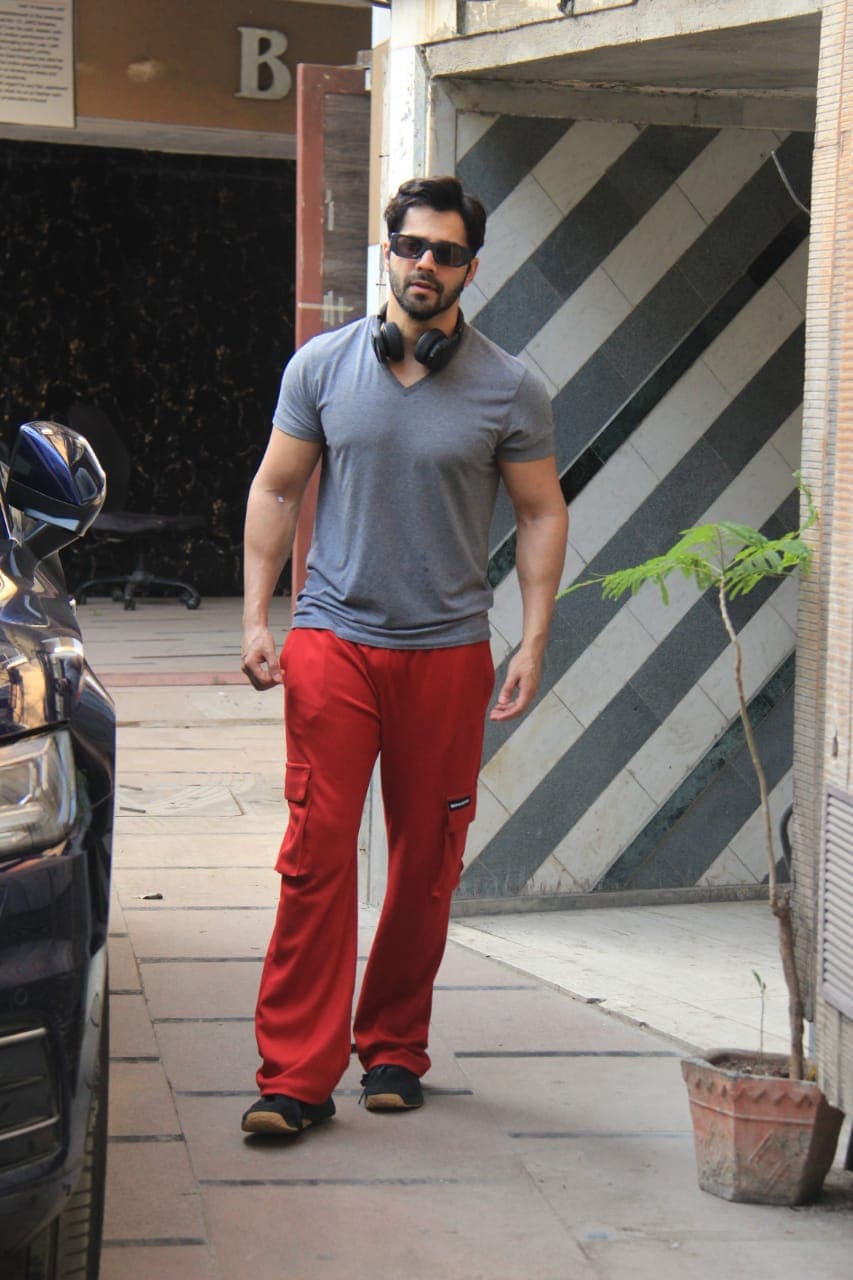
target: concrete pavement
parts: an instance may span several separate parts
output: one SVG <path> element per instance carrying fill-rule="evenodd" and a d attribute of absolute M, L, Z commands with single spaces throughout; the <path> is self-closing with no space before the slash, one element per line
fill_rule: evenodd
<path fill-rule="evenodd" d="M 354 1061 L 335 1094 L 338 1116 L 296 1140 L 267 1143 L 242 1137 L 238 1118 L 254 1096 L 253 1004 L 278 890 L 272 865 L 284 822 L 280 698 L 255 693 L 238 674 L 239 601 L 207 599 L 195 614 L 174 603 L 143 600 L 132 614 L 109 601 L 93 600 L 79 610 L 91 661 L 115 696 L 119 719 L 119 790 L 111 929 L 112 1047 L 109 1168 L 103 1279 L 185 1280 L 434 1280 L 619 1280 L 650 1275 L 704 1280 L 724 1272 L 785 1280 L 809 1271 L 825 1280 L 848 1280 L 853 1242 L 853 1175 L 835 1168 L 819 1205 L 794 1211 L 728 1204 L 698 1191 L 679 1057 L 684 1046 L 757 1043 L 760 1006 L 753 969 L 768 983 L 765 1041 L 784 1040 L 783 991 L 770 915 L 760 902 L 457 919 L 437 983 L 426 1107 L 407 1116 L 369 1114 L 358 1106 L 360 1066 Z M 362 909 L 359 954 L 366 955 L 376 915 Z M 287 626 L 287 604 L 278 601 L 277 627 Z"/>

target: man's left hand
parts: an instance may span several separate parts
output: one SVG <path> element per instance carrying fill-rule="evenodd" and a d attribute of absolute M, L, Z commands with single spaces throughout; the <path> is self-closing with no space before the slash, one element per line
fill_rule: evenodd
<path fill-rule="evenodd" d="M 541 658 L 532 657 L 519 651 L 512 658 L 509 663 L 505 680 L 502 686 L 497 700 L 489 715 L 491 721 L 504 721 L 518 717 L 524 712 L 535 696 L 539 685 L 541 672 Z"/>

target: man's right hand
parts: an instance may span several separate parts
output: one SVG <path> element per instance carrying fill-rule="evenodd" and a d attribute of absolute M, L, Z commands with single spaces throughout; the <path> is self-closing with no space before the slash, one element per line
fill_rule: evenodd
<path fill-rule="evenodd" d="M 252 684 L 258 691 L 265 691 L 283 683 L 283 677 L 279 664 L 277 648 L 271 632 L 268 628 L 258 628 L 244 631 L 241 668 Z"/>

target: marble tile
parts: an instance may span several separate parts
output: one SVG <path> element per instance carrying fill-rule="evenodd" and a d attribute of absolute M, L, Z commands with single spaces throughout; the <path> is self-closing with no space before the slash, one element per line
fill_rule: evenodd
<path fill-rule="evenodd" d="M 655 651 L 655 641 L 628 608 L 624 608 L 617 611 L 610 622 L 592 641 L 583 653 L 555 683 L 553 692 L 571 711 L 574 717 L 584 726 L 590 725 L 643 662 Z"/>
<path fill-rule="evenodd" d="M 565 559 L 560 581 L 560 587 L 561 591 L 576 581 L 582 579 L 587 568 L 587 563 L 572 543 L 574 514 L 574 504 L 572 504 L 569 514 L 570 518 L 569 541 L 567 546 Z"/>
<path fill-rule="evenodd" d="M 773 438 L 773 446 L 781 455 L 792 474 L 802 467 L 802 433 L 803 407 L 799 406 L 786 420 L 775 434 Z"/>
<path fill-rule="evenodd" d="M 486 296 L 480 289 L 475 278 L 465 289 L 461 301 L 463 313 L 467 321 L 474 321 L 479 313 L 486 304 L 488 300 Z"/>
<path fill-rule="evenodd" d="M 705 223 L 677 186 L 672 186 L 657 202 L 602 263 L 602 268 L 625 296 L 636 305 L 678 260 L 682 253 L 705 230 Z"/>
<path fill-rule="evenodd" d="M 568 871 L 582 892 L 591 890 L 619 853 L 654 812 L 657 806 L 650 796 L 627 771 L 621 771 L 593 802 L 552 851 L 553 855 Z"/>
<path fill-rule="evenodd" d="M 577 121 L 537 164 L 531 173 L 565 215 L 569 212 L 599 180 L 611 165 L 637 138 L 639 131 L 635 125 L 609 122 Z"/>
<path fill-rule="evenodd" d="M 550 853 L 524 885 L 524 895 L 532 897 L 543 895 L 578 893 L 582 892 L 582 888 L 557 857 Z"/>
<path fill-rule="evenodd" d="M 531 355 L 555 385 L 563 387 L 631 310 L 630 303 L 600 269 L 594 271 L 527 345 Z"/>
<path fill-rule="evenodd" d="M 699 359 L 651 411 L 631 436 L 631 445 L 660 479 L 664 478 L 697 442 L 730 401 L 730 395 L 705 364 Z"/>
<path fill-rule="evenodd" d="M 478 781 L 477 800 L 477 813 L 474 821 L 470 826 L 463 857 L 463 863 L 466 867 L 475 860 L 508 819 L 509 812 L 490 788 L 482 774 Z"/>
<path fill-rule="evenodd" d="M 509 656 L 513 647 L 506 638 L 501 635 L 496 626 L 493 619 L 490 619 L 490 648 L 493 664 L 496 670 Z"/>
<path fill-rule="evenodd" d="M 506 197 L 488 219 L 487 240 L 479 256 L 480 260 L 476 278 L 477 285 L 486 298 L 491 298 L 522 265 L 535 249 L 560 222 L 563 214 L 532 175 L 527 175 Z"/>
<path fill-rule="evenodd" d="M 544 384 L 550 398 L 553 398 L 557 393 L 559 389 L 556 384 L 552 382 L 545 372 L 532 356 L 527 349 L 519 352 L 519 357 L 525 364 Z"/>
<path fill-rule="evenodd" d="M 658 804 L 662 804 L 691 771 L 727 725 L 727 718 L 699 686 L 686 694 L 659 728 L 633 757 L 628 767 L 631 774 Z"/>
<path fill-rule="evenodd" d="M 757 693 L 769 676 L 794 649 L 796 641 L 794 632 L 775 610 L 765 605 L 739 634 L 743 666 L 743 678 L 748 700 Z M 733 650 L 728 646 L 701 677 L 698 685 L 720 709 L 728 719 L 732 719 L 739 710 L 733 672 Z"/>
<path fill-rule="evenodd" d="M 789 626 L 795 634 L 797 630 L 797 617 L 799 590 L 799 582 L 797 576 L 792 576 L 778 586 L 769 603 L 771 607 L 778 613 Z"/>
<path fill-rule="evenodd" d="M 490 214 L 496 210 L 504 199 L 517 187 L 536 164 L 571 127 L 571 121 L 551 118 L 503 115 L 499 117 L 457 164 L 457 175 L 465 187 L 477 194 Z"/>
<path fill-rule="evenodd" d="M 700 877 L 697 884 L 711 887 L 722 887 L 734 885 L 753 884 L 759 883 L 758 879 L 742 860 L 734 852 L 731 845 L 727 845 Z"/>
<path fill-rule="evenodd" d="M 706 222 L 710 223 L 765 161 L 778 144 L 777 136 L 769 130 L 726 129 L 721 131 L 677 179 L 678 186 Z"/>
<path fill-rule="evenodd" d="M 519 355 L 527 344 L 552 317 L 561 304 L 562 297 L 548 277 L 532 260 L 528 259 L 497 293 L 477 313 L 477 328 L 511 354 Z"/>
<path fill-rule="evenodd" d="M 733 396 L 739 393 L 761 367 L 802 322 L 802 314 L 778 282 L 772 278 L 739 313 L 703 354 L 703 361 Z"/>
<path fill-rule="evenodd" d="M 751 876 L 761 882 L 769 874 L 762 813 L 758 809 L 729 841 L 729 847 L 733 853 L 746 868 Z M 778 842 L 779 827 L 784 811 L 793 799 L 793 772 L 789 771 L 772 790 L 770 795 L 771 825 L 777 843 L 775 849 L 777 856 L 781 854 L 781 846 Z"/>
<path fill-rule="evenodd" d="M 571 539 L 575 550 L 587 561 L 591 561 L 619 528 L 628 520 L 635 510 L 656 488 L 658 478 L 633 446 L 632 441 L 626 441 L 588 483 L 572 503 L 571 512 L 573 521 Z"/>
<path fill-rule="evenodd" d="M 541 779 L 583 733 L 583 725 L 554 693 L 550 693 L 537 704 L 520 723 L 512 735 L 489 761 L 482 772 L 483 779 L 508 812 L 514 812 L 532 792 Z"/>
<path fill-rule="evenodd" d="M 809 240 L 807 239 L 782 265 L 776 272 L 776 279 L 803 313 L 805 312 L 809 255 Z"/>
<path fill-rule="evenodd" d="M 637 215 L 642 217 L 695 159 L 715 139 L 716 131 L 705 128 L 677 125 L 647 125 L 642 131 L 636 143 L 613 165 L 609 176 L 617 190 L 621 192 Z"/>
<path fill-rule="evenodd" d="M 674 574 L 667 581 L 668 603 L 664 603 L 657 587 L 650 583 L 643 586 L 624 606 L 653 638 L 658 644 L 670 634 L 696 601 L 697 595 L 695 585 L 678 574 Z M 663 544 L 658 550 L 661 555 L 666 549 Z"/>
<path fill-rule="evenodd" d="M 513 571 L 499 584 L 494 593 L 494 600 L 490 616 L 493 625 L 511 648 L 515 648 L 520 643 L 523 621 L 521 592 L 517 572 Z"/>
<path fill-rule="evenodd" d="M 493 114 L 459 111 L 456 117 L 456 155 L 457 163 L 468 152 L 491 127 L 499 117 Z"/>

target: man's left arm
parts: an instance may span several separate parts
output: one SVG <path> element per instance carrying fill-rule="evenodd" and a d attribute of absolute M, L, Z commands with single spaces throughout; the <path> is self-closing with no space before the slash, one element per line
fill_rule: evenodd
<path fill-rule="evenodd" d="M 546 642 L 565 557 L 568 528 L 568 514 L 557 474 L 555 458 L 551 456 L 540 460 L 520 462 L 499 461 L 500 471 L 515 511 L 517 530 L 516 561 L 523 606 L 523 628 L 521 644 L 509 662 L 506 677 L 489 718 L 496 721 L 509 720 L 522 714 L 535 696 L 539 685 Z"/>

